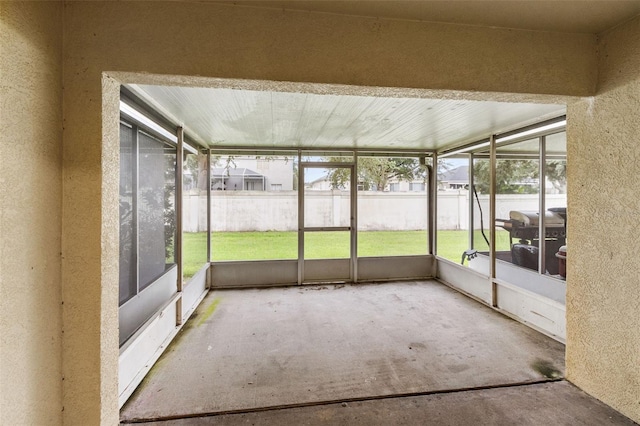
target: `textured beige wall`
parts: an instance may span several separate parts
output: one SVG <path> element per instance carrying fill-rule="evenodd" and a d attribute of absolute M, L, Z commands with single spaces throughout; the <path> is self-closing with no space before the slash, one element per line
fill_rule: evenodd
<path fill-rule="evenodd" d="M 69 424 L 117 423 L 117 280 L 117 159 L 114 142 L 117 127 L 113 107 L 117 94 L 111 79 L 105 79 L 106 96 L 103 104 L 103 74 L 123 76 L 125 72 L 285 81 L 407 87 L 438 89 L 576 95 L 593 94 L 596 82 L 595 36 L 575 35 L 469 27 L 245 8 L 196 2 L 66 2 L 64 16 L 64 100 L 64 130 L 63 263 L 65 340 L 64 345 L 64 421 Z"/>
<path fill-rule="evenodd" d="M 56 425 L 62 422 L 62 321 L 60 260 L 61 242 L 62 159 L 62 2 L 36 3 L 0 2 L 0 121 L 2 128 L 0 147 L 0 383 L 0 425 Z"/>
<path fill-rule="evenodd" d="M 590 35 L 550 33 L 367 18 L 186 2 L 80 2 L 67 5 L 67 19 L 74 35 L 66 40 L 73 45 L 68 60 L 83 73 L 95 71 L 94 67 L 107 66 L 109 71 L 142 71 L 156 73 L 288 81 L 334 83 L 375 86 L 549 94 L 589 95 L 595 90 L 596 78 L 595 37 Z"/>
<path fill-rule="evenodd" d="M 568 150 L 569 162 L 569 255 L 567 287 L 567 376 L 574 384 L 640 423 L 640 264 L 637 257 L 640 252 L 640 116 L 640 17 L 605 34 L 600 41 L 600 77 L 598 95 L 569 106 Z"/>

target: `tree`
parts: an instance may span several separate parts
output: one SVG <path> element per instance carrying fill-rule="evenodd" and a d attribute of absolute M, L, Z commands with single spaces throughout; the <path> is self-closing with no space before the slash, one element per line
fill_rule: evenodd
<path fill-rule="evenodd" d="M 298 190 L 298 186 L 299 172 L 298 162 L 292 160 L 293 162 L 293 175 L 292 177 L 293 181 L 292 186 L 293 190 Z"/>
<path fill-rule="evenodd" d="M 547 178 L 556 190 L 560 193 L 566 193 L 566 167 L 567 163 L 566 160 L 553 160 L 551 161 L 547 161 L 545 169 L 545 173 Z"/>
<path fill-rule="evenodd" d="M 185 169 L 191 173 L 192 182 L 196 185 L 194 185 L 198 190 L 205 191 L 207 190 L 207 175 L 206 171 L 207 167 L 207 154 L 203 151 L 199 151 L 197 155 L 190 154 L 186 155 L 185 163 Z"/>
<path fill-rule="evenodd" d="M 534 160 L 512 159 L 498 159 L 496 166 L 496 192 L 500 194 L 531 194 L 538 193 L 539 189 L 539 172 L 538 161 Z M 545 167 L 545 173 L 547 178 L 555 188 L 563 193 L 566 185 L 566 161 L 552 160 L 554 161 L 548 161 Z M 489 194 L 490 179 L 489 160 L 479 160 L 474 163 L 474 185 L 476 190 L 480 193 Z"/>
<path fill-rule="evenodd" d="M 420 180 L 426 183 L 428 175 L 426 167 L 420 164 L 416 158 L 361 157 L 359 157 L 357 167 L 357 179 L 358 185 L 362 185 L 364 190 L 373 190 L 382 191 L 386 189 L 391 180 L 406 181 L 411 181 Z M 329 173 L 328 177 L 332 188 L 338 189 L 342 189 L 346 188 L 349 182 L 349 169 L 343 168 L 335 168 Z M 340 158 L 329 157 L 327 161 L 332 161 L 339 162 Z"/>

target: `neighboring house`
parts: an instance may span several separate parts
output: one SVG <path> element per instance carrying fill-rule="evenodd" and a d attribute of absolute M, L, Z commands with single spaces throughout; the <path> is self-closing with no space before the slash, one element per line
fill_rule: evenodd
<path fill-rule="evenodd" d="M 212 167 L 211 186 L 212 190 L 242 190 L 265 191 L 288 191 L 293 190 L 294 173 L 293 160 L 279 157 L 271 158 L 259 158 L 246 156 L 248 157 L 235 157 L 229 167 Z"/>
<path fill-rule="evenodd" d="M 212 168 L 211 185 L 211 189 L 215 191 L 221 190 L 234 191 L 246 190 L 261 191 L 266 191 L 266 177 L 252 170 L 245 168 Z"/>
<path fill-rule="evenodd" d="M 422 180 L 405 181 L 403 180 L 391 179 L 386 189 L 390 192 L 426 192 L 426 183 Z"/>
<path fill-rule="evenodd" d="M 438 174 L 438 190 L 453 190 L 468 189 L 469 179 L 469 166 L 463 165 L 445 171 Z M 553 194 L 566 193 L 566 183 L 562 184 L 558 183 L 555 184 L 546 178 L 545 188 L 547 194 Z M 538 187 L 538 178 L 531 178 L 512 183 L 524 186 Z"/>
<path fill-rule="evenodd" d="M 449 170 L 447 170 L 439 174 L 438 178 L 438 190 L 460 189 L 464 189 L 468 187 L 469 179 L 469 166 L 462 165 Z"/>
<path fill-rule="evenodd" d="M 314 180 L 309 183 L 305 184 L 305 189 L 320 190 L 329 190 L 333 189 L 330 181 L 327 176 L 322 176 Z M 346 183 L 344 189 L 349 189 L 350 184 Z"/>

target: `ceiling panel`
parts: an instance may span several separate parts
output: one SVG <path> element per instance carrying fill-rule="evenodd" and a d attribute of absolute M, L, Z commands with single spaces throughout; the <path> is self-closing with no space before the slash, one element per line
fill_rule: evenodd
<path fill-rule="evenodd" d="M 564 114 L 565 105 L 514 103 L 413 98 L 393 98 L 245 90 L 210 88 L 191 88 L 171 86 L 131 85 L 130 89 L 138 96 L 176 123 L 183 125 L 189 135 L 210 146 L 222 146 L 268 148 L 275 147 L 400 149 L 433 150 L 482 139 L 493 133 L 498 133 Z"/>

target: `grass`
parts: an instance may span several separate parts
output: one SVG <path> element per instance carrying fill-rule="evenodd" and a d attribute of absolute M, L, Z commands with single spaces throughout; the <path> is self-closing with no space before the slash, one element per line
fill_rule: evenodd
<path fill-rule="evenodd" d="M 271 231 L 267 232 L 212 232 L 212 261 L 245 260 L 264 260 L 297 259 L 297 231 L 283 232 Z M 358 256 L 362 257 L 381 256 L 422 255 L 428 252 L 426 231 L 364 231 L 358 233 Z M 305 258 L 311 259 L 328 258 L 349 258 L 349 232 L 331 232 L 314 232 L 305 234 Z M 196 273 L 206 262 L 207 242 L 205 233 L 184 233 L 184 272 L 186 278 Z M 462 253 L 469 248 L 468 231 L 446 230 L 437 232 L 439 256 L 460 263 Z M 498 230 L 496 237 L 498 250 L 509 248 L 509 235 L 506 231 Z M 477 250 L 488 250 L 480 231 L 475 231 L 474 237 Z"/>
<path fill-rule="evenodd" d="M 207 263 L 207 232 L 201 232 L 197 233 L 183 233 L 183 273 L 186 278 L 193 276 L 197 272 Z"/>
<path fill-rule="evenodd" d="M 462 253 L 469 248 L 469 235 L 467 231 L 455 231 L 448 230 L 437 232 L 438 255 L 446 259 L 459 263 L 462 257 Z M 496 230 L 496 248 L 498 251 L 505 250 L 509 250 L 510 246 L 509 232 L 502 230 Z M 489 247 L 484 238 L 480 230 L 474 230 L 474 248 L 480 251 L 489 251 Z M 486 237 L 489 238 L 489 230 L 485 230 Z"/>

